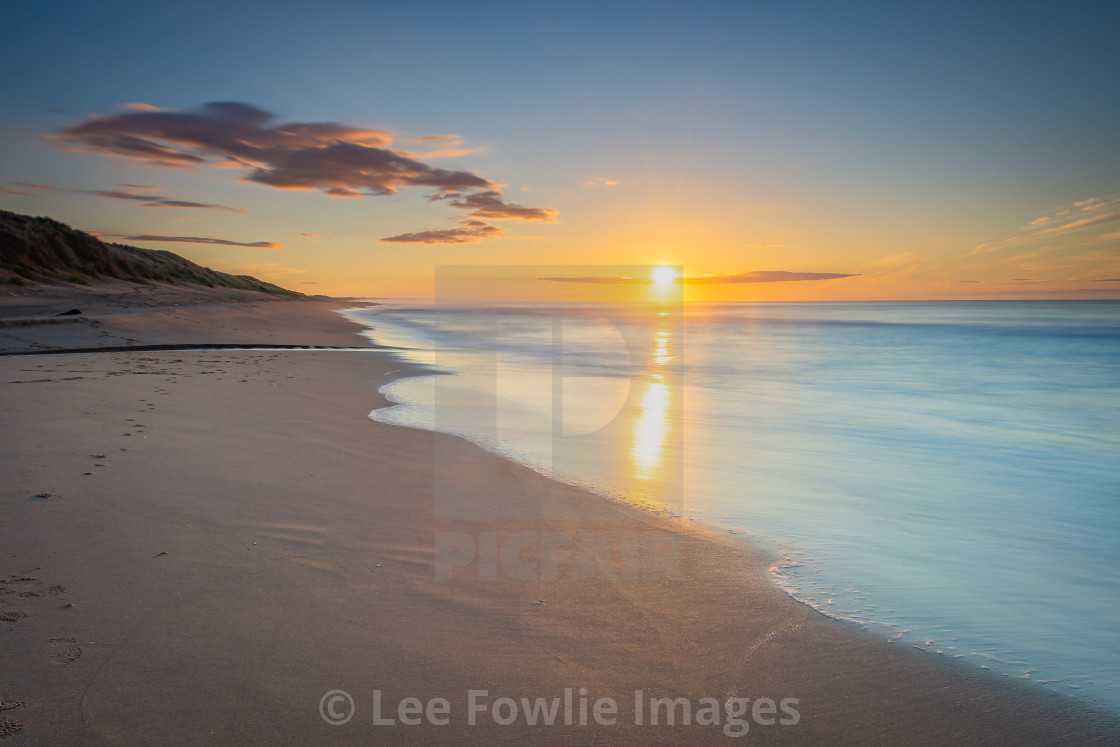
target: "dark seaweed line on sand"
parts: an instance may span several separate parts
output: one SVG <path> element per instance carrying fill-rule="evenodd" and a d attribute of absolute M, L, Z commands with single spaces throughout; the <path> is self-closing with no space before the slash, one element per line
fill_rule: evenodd
<path fill-rule="evenodd" d="M 63 348 L 40 350 L 10 351 L 0 351 L 0 357 L 100 353 L 214 350 L 328 350 L 357 352 L 383 350 L 401 350 L 405 348 L 373 344 L 361 347 L 345 346 L 295 345 L 238 343 L 194 343 L 190 344 L 157 344 L 79 348 Z"/>

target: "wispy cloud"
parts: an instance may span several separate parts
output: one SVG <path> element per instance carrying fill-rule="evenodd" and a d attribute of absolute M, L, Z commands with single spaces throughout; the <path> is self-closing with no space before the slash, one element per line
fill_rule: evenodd
<path fill-rule="evenodd" d="M 0 193 L 29 197 L 35 197 L 42 196 L 12 187 L 0 186 Z"/>
<path fill-rule="evenodd" d="M 475 217 L 554 221 L 557 211 L 546 208 L 529 208 L 503 203 L 498 184 L 470 171 L 441 169 L 421 160 L 473 152 L 455 135 L 418 136 L 405 141 L 430 145 L 437 149 L 423 153 L 391 148 L 394 138 L 390 131 L 349 126 L 335 122 L 276 123 L 276 115 L 243 102 L 213 102 L 192 110 L 171 110 L 132 104 L 127 112 L 88 117 L 47 137 L 63 148 L 137 160 L 152 165 L 171 168 L 226 167 L 242 171 L 242 180 L 288 190 L 316 190 L 333 197 L 353 198 L 394 194 L 406 187 L 429 188 L 456 208 L 472 210 Z"/>
<path fill-rule="evenodd" d="M 125 190 L 104 190 L 76 189 L 40 184 L 21 183 L 17 186 L 43 191 L 79 194 L 125 200 L 141 203 L 140 207 L 153 208 L 202 209 L 238 213 L 247 213 L 247 209 L 231 207 L 227 205 L 172 199 L 160 194 L 153 194 L 160 187 L 124 184 L 119 186 Z"/>
<path fill-rule="evenodd" d="M 585 182 L 586 186 L 615 186 L 619 183 L 616 180 L 603 177 L 597 177 L 599 178 L 592 179 Z"/>
<path fill-rule="evenodd" d="M 429 199 L 434 201 L 445 200 L 453 207 L 470 211 L 469 216 L 494 220 L 516 220 L 554 222 L 558 214 L 557 210 L 546 208 L 526 207 L 504 202 L 500 193 L 496 191 L 485 191 L 466 194 L 455 192 L 435 195 Z"/>
<path fill-rule="evenodd" d="M 93 235 L 105 238 L 116 238 L 131 241 L 156 242 L 187 243 L 255 248 L 276 249 L 284 248 L 285 244 L 274 242 L 261 241 L 255 242 L 241 242 L 211 237 L 173 236 L 158 234 L 146 234 L 132 235 L 116 233 L 89 231 Z"/>
<path fill-rule="evenodd" d="M 773 271 L 754 271 L 732 274 L 716 274 L 682 278 L 683 282 L 694 284 L 732 283 L 757 283 L 828 280 L 855 277 L 859 274 L 807 272 Z"/>
<path fill-rule="evenodd" d="M 290 277 L 294 275 L 305 274 L 307 271 L 303 269 L 292 268 L 283 266 L 278 263 L 252 263 L 239 266 L 239 274 L 248 274 L 262 279 Z"/>
<path fill-rule="evenodd" d="M 63 190 L 69 192 L 116 199 L 133 201 L 142 203 L 140 207 L 151 208 L 203 209 L 237 213 L 247 213 L 248 209 L 232 207 L 224 204 L 203 203 L 192 201 L 170 199 L 160 195 L 123 191 L 101 190 Z"/>
<path fill-rule="evenodd" d="M 776 271 L 752 271 L 732 274 L 711 274 L 696 276 L 688 276 L 680 278 L 681 282 L 688 284 L 722 284 L 784 282 L 826 280 L 855 277 L 859 274 Z M 648 285 L 653 284 L 654 280 L 650 277 L 606 276 L 586 276 L 582 277 L 544 277 L 538 279 L 553 282 L 605 284 Z"/>
<path fill-rule="evenodd" d="M 460 244 L 473 243 L 500 236 L 507 230 L 479 220 L 464 220 L 457 227 L 446 229 L 431 229 L 382 238 L 380 242 L 397 243 L 448 244 Z"/>
<path fill-rule="evenodd" d="M 1019 245 L 1034 239 L 1046 239 L 1076 233 L 1097 226 L 1120 221 L 1120 193 L 1078 201 L 1032 220 L 1020 228 L 1021 233 L 1009 237 L 1000 242 L 980 244 L 964 257 L 985 254 Z"/>
<path fill-rule="evenodd" d="M 426 159 L 460 157 L 474 154 L 482 151 L 483 147 L 471 147 L 465 146 L 463 140 L 457 135 L 431 135 L 406 138 L 400 142 L 416 142 L 428 146 L 435 146 L 430 150 L 421 152 L 399 149 L 398 152 L 407 157 L 421 160 Z"/>
<path fill-rule="evenodd" d="M 581 276 L 565 277 L 561 276 L 559 277 L 544 277 L 538 278 L 538 280 L 554 282 L 569 283 L 608 284 L 641 285 L 649 285 L 653 283 L 652 278 L 639 278 L 624 276 Z"/>
<path fill-rule="evenodd" d="M 912 252 L 898 253 L 900 254 L 889 255 L 870 262 L 869 265 L 880 267 L 894 267 L 913 263 L 919 259 L 918 255 Z"/>

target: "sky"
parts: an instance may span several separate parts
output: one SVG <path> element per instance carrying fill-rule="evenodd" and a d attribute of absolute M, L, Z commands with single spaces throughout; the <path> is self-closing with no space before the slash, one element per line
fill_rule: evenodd
<path fill-rule="evenodd" d="M 574 266 L 566 282 L 533 279 L 541 300 L 571 292 L 572 278 L 597 277 L 586 289 L 626 284 L 607 270 L 620 266 L 674 266 L 688 300 L 737 301 L 987 298 L 1120 298 L 1120 4 L 1100 3 L 567 2 L 563 3 L 195 2 L 189 5 L 110 2 L 24 4 L 6 6 L 0 89 L 0 209 L 54 218 L 112 241 L 173 251 L 214 269 L 249 274 L 307 293 L 385 297 L 431 297 L 439 266 Z"/>

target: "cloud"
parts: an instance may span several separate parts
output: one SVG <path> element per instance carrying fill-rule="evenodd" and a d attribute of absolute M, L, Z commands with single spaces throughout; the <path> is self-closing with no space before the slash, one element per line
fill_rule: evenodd
<path fill-rule="evenodd" d="M 111 237 L 132 241 L 159 242 L 192 243 L 255 248 L 279 249 L 284 248 L 284 244 L 280 243 L 263 241 L 257 242 L 242 242 L 210 237 L 171 236 L 155 234 L 128 235 L 124 234 L 89 231 L 90 233 L 99 237 Z"/>
<path fill-rule="evenodd" d="M 1079 232 L 1096 226 L 1120 221 L 1120 194 L 1112 194 L 1078 201 L 1057 209 L 1048 214 L 1035 218 L 1020 228 L 1022 232 L 997 242 L 979 244 L 970 252 L 959 256 L 967 257 L 994 252 L 1021 245 L 1033 240 L 1046 239 Z M 1095 237 L 1097 241 L 1120 237 L 1120 232 Z"/>
<path fill-rule="evenodd" d="M 716 274 L 682 277 L 681 282 L 688 284 L 720 284 L 782 282 L 837 279 L 859 276 L 852 274 L 775 271 L 752 271 L 732 274 Z M 545 281 L 575 283 L 646 285 L 653 284 L 653 278 L 635 277 L 604 277 L 550 277 L 538 278 Z"/>
<path fill-rule="evenodd" d="M 1059 230 L 1064 233 L 1078 230 L 1095 225 L 1110 222 L 1114 222 L 1120 220 L 1120 212 L 1111 212 L 1104 214 L 1085 218 L 1068 223 L 1060 227 Z"/>
<path fill-rule="evenodd" d="M 36 197 L 40 196 L 11 187 L 0 186 L 0 193 L 30 197 Z"/>
<path fill-rule="evenodd" d="M 237 274 L 247 274 L 264 279 L 289 277 L 293 275 L 306 274 L 307 270 L 285 267 L 277 263 L 268 262 L 270 263 L 254 263 L 241 265 L 238 267 L 243 271 Z"/>
<path fill-rule="evenodd" d="M 1049 252 L 1045 249 L 1028 252 L 1023 254 L 1011 257 L 1004 258 L 1002 261 L 1006 263 L 1021 262 L 1025 262 L 1029 260 L 1037 258 Z"/>
<path fill-rule="evenodd" d="M 682 278 L 683 282 L 693 284 L 730 283 L 755 283 L 822 280 L 839 279 L 858 276 L 858 274 L 824 273 L 814 272 L 766 271 L 754 271 L 733 274 L 719 275 L 708 275 Z"/>
<path fill-rule="evenodd" d="M 585 184 L 589 186 L 615 186 L 619 183 L 615 180 L 603 177 L 599 177 L 594 179 L 586 181 Z"/>
<path fill-rule="evenodd" d="M 393 137 L 388 131 L 353 127 L 337 123 L 275 123 L 276 115 L 242 102 L 213 102 L 189 111 L 152 110 L 146 109 L 104 116 L 91 116 L 57 132 L 50 139 L 66 148 L 141 160 L 153 165 L 168 167 L 195 167 L 207 164 L 239 165 L 248 171 L 245 180 L 283 189 L 334 190 L 373 195 L 392 194 L 406 186 L 425 186 L 445 190 L 495 187 L 489 180 L 469 172 L 439 169 L 389 149 Z"/>
<path fill-rule="evenodd" d="M 1094 279 L 1093 282 L 1120 282 L 1120 278 L 1101 278 L 1099 279 Z"/>
<path fill-rule="evenodd" d="M 460 141 L 460 136 L 453 134 L 445 134 L 443 135 L 427 135 L 410 137 L 403 140 L 406 142 L 441 142 Z"/>
<path fill-rule="evenodd" d="M 129 103 L 121 104 L 121 108 L 140 111 L 150 111 L 148 112 L 160 111 L 159 107 L 154 106 L 146 103 L 138 102 L 133 102 Z"/>
<path fill-rule="evenodd" d="M 755 244 L 745 244 L 744 247 L 751 248 L 782 248 L 786 246 L 785 244 L 778 244 L 759 243 Z"/>
<path fill-rule="evenodd" d="M 142 207 L 151 208 L 173 208 L 196 209 L 210 209 L 238 213 L 245 213 L 249 210 L 241 208 L 235 208 L 222 204 L 211 204 L 177 200 L 162 199 L 142 205 Z"/>
<path fill-rule="evenodd" d="M 396 243 L 454 244 L 475 243 L 487 239 L 500 237 L 507 230 L 478 220 L 464 220 L 457 227 L 448 229 L 430 229 L 422 231 L 402 234 L 380 239 L 381 242 Z"/>
<path fill-rule="evenodd" d="M 497 184 L 470 171 L 442 169 L 426 163 L 421 159 L 461 155 L 478 150 L 465 148 L 456 135 L 429 135 L 410 138 L 404 142 L 431 144 L 438 149 L 422 154 L 391 148 L 394 133 L 384 130 L 355 127 L 334 122 L 278 123 L 274 114 L 243 102 L 213 102 L 191 110 L 171 110 L 131 104 L 128 112 L 90 116 L 47 137 L 62 148 L 130 159 L 165 168 L 198 168 L 204 166 L 242 170 L 242 181 L 288 190 L 316 190 L 331 197 L 354 198 L 395 194 L 407 187 L 431 188 L 437 199 L 448 199 L 451 206 L 472 211 L 472 217 L 553 221 L 558 212 L 548 208 L 531 208 L 504 203 Z M 402 236 L 420 236 L 431 232 L 423 231 Z M 471 228 L 448 229 L 462 233 Z"/>
<path fill-rule="evenodd" d="M 898 254 L 886 256 L 868 263 L 873 266 L 891 267 L 911 263 L 919 259 L 918 255 L 912 252 L 907 252 Z"/>
<path fill-rule="evenodd" d="M 85 190 L 75 189 L 62 191 L 110 198 L 134 201 L 145 203 L 140 207 L 151 208 L 165 208 L 206 209 L 237 213 L 247 213 L 247 209 L 233 207 L 223 204 L 215 204 L 190 201 L 169 199 L 159 195 L 131 192 L 104 190 Z"/>
<path fill-rule="evenodd" d="M 500 193 L 496 191 L 485 191 L 466 194 L 455 192 L 435 195 L 429 199 L 433 201 L 446 200 L 451 207 L 473 211 L 467 214 L 473 217 L 495 220 L 516 220 L 554 222 L 558 214 L 557 210 L 546 208 L 525 207 L 504 202 Z"/>
<path fill-rule="evenodd" d="M 1058 235 L 1079 231 L 1093 226 L 1111 222 L 1120 221 L 1120 193 L 1074 202 L 1072 206 L 1063 207 L 1050 214 L 1035 219 L 1022 228 L 1028 232 L 1023 238 Z"/>
<path fill-rule="evenodd" d="M 611 284 L 644 285 L 653 284 L 652 278 L 646 278 L 599 276 L 578 276 L 576 277 L 543 277 L 537 279 L 544 281 L 570 283 Z"/>
<path fill-rule="evenodd" d="M 46 191 L 54 191 L 104 197 L 145 203 L 140 207 L 154 208 L 206 209 L 237 213 L 247 213 L 247 209 L 233 207 L 223 204 L 202 203 L 191 201 L 171 199 L 159 194 L 151 194 L 150 192 L 162 189 L 158 187 L 126 184 L 120 186 L 128 191 L 107 190 L 71 189 L 49 185 L 22 183 L 19 186 Z M 138 192 L 134 190 L 146 190 L 149 192 Z"/>
<path fill-rule="evenodd" d="M 480 152 L 484 149 L 480 147 L 466 147 L 458 135 L 431 135 L 406 138 L 402 142 L 416 142 L 426 144 L 437 144 L 438 148 L 420 153 L 404 150 L 398 150 L 400 154 L 410 158 L 421 159 L 455 157 L 460 157 Z"/>

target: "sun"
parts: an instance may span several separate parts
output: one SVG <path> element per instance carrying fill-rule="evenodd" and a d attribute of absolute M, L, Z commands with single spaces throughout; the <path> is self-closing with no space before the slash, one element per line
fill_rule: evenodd
<path fill-rule="evenodd" d="M 673 268 L 669 266 L 659 266 L 654 269 L 652 276 L 654 285 L 658 287 L 667 287 L 673 284 L 676 279 L 676 274 Z"/>

